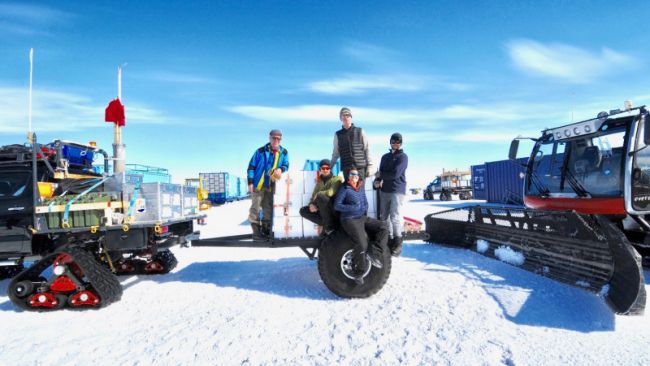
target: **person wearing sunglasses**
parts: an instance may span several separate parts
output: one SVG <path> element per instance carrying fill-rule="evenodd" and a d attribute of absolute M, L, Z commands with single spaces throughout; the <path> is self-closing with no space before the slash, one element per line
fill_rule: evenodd
<path fill-rule="evenodd" d="M 326 236 L 335 230 L 337 225 L 333 210 L 332 199 L 336 194 L 343 183 L 342 177 L 338 176 L 333 176 L 331 172 L 331 163 L 329 159 L 322 159 L 319 164 L 319 170 L 317 183 L 312 194 L 309 205 L 305 206 L 300 209 L 300 215 L 304 218 L 322 227 L 321 235 Z"/>
<path fill-rule="evenodd" d="M 251 196 L 251 206 L 249 212 L 249 220 L 253 234 L 253 240 L 267 240 L 270 234 L 272 213 L 273 197 L 275 182 L 281 178 L 281 174 L 289 169 L 289 162 L 288 151 L 280 145 L 282 138 L 282 132 L 277 129 L 272 129 L 269 134 L 269 142 L 255 151 L 251 159 L 247 170 L 248 190 Z M 263 214 L 260 219 L 260 212 Z"/>
<path fill-rule="evenodd" d="M 351 167 L 347 182 L 338 192 L 334 201 L 334 209 L 340 212 L 340 221 L 341 227 L 354 243 L 352 266 L 355 272 L 354 282 L 358 285 L 364 285 L 364 277 L 369 265 L 379 268 L 383 267 L 381 259 L 384 245 L 386 246 L 388 238 L 388 229 L 385 222 L 367 217 L 368 202 L 366 197 L 362 178 L 359 171 L 356 167 Z M 369 237 L 373 242 L 369 247 Z"/>
<path fill-rule="evenodd" d="M 403 218 L 401 212 L 402 207 L 406 194 L 406 182 L 405 173 L 408 166 L 408 157 L 401 148 L 402 144 L 402 135 L 396 131 L 390 138 L 390 151 L 382 156 L 380 164 L 379 170 L 374 181 L 374 187 L 380 190 L 379 209 L 380 219 L 386 221 L 389 228 L 389 235 L 388 246 L 393 256 L 397 256 L 401 255 L 403 238 L 402 239 Z"/>
<path fill-rule="evenodd" d="M 373 172 L 373 164 L 370 153 L 368 139 L 363 129 L 352 124 L 352 115 L 351 110 L 347 107 L 343 107 L 340 111 L 339 116 L 342 123 L 342 128 L 335 133 L 333 143 L 333 151 L 331 161 L 334 166 L 338 159 L 341 158 L 341 169 L 343 172 L 345 181 L 348 181 L 348 174 L 352 166 L 357 168 L 362 178 L 368 177 L 369 172 Z"/>

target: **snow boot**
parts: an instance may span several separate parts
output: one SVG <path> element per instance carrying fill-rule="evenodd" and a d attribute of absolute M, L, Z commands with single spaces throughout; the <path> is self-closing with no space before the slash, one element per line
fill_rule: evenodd
<path fill-rule="evenodd" d="M 265 239 L 269 239 L 271 236 L 271 223 L 268 221 L 262 221 L 260 229 L 260 233 Z"/>
<path fill-rule="evenodd" d="M 355 255 L 353 259 L 353 264 L 354 276 L 353 281 L 358 285 L 364 285 L 364 275 L 370 265 L 367 259 L 366 253 L 362 251 L 359 255 Z"/>
<path fill-rule="evenodd" d="M 381 255 L 375 250 L 373 250 L 368 252 L 369 261 L 371 265 L 379 269 L 383 267 L 383 265 L 381 262 Z"/>
<path fill-rule="evenodd" d="M 251 223 L 252 233 L 252 237 L 253 241 L 265 241 L 266 239 L 267 238 L 263 236 L 261 232 L 261 227 L 259 224 L 255 223 Z"/>
<path fill-rule="evenodd" d="M 394 257 L 398 257 L 401 255 L 402 249 L 403 239 L 400 235 L 391 240 L 389 244 L 390 246 L 391 253 Z"/>

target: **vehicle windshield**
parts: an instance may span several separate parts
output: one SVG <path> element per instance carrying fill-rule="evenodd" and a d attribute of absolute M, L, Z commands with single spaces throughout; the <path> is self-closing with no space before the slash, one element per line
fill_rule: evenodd
<path fill-rule="evenodd" d="M 27 190 L 29 182 L 29 174 L 26 172 L 6 172 L 4 173 L 0 173 L 0 199 L 14 198 L 23 196 Z"/>
<path fill-rule="evenodd" d="M 619 197 L 623 195 L 623 176 L 625 155 L 624 146 L 626 132 L 625 127 L 617 127 L 580 138 L 562 141 L 547 140 L 536 145 L 532 159 L 532 174 L 528 177 L 526 189 L 528 195 L 558 195 L 604 197 Z"/>

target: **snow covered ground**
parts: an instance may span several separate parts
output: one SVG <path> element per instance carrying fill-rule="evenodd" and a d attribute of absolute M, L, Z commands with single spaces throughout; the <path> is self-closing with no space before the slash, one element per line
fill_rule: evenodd
<path fill-rule="evenodd" d="M 330 293 L 319 278 L 316 261 L 311 261 L 297 248 L 275 249 L 174 248 L 180 264 L 170 275 L 121 277 L 124 293 L 121 301 L 99 311 L 62 311 L 55 313 L 31 313 L 17 310 L 5 295 L 8 281 L 0 281 L 0 365 L 246 365 L 272 364 L 289 365 L 393 365 L 397 364 L 420 365 L 650 365 L 650 316 L 628 317 L 613 315 L 601 299 L 589 293 L 545 279 L 467 250 L 448 248 L 417 242 L 407 242 L 402 257 L 394 259 L 390 279 L 381 291 L 370 299 L 352 300 L 341 299 Z M 249 201 L 242 201 L 211 209 L 208 226 L 202 229 L 202 236 L 218 236 L 249 232 L 245 222 Z M 414 197 L 405 206 L 405 215 L 422 219 L 425 214 L 458 206 L 461 202 L 423 201 Z"/>

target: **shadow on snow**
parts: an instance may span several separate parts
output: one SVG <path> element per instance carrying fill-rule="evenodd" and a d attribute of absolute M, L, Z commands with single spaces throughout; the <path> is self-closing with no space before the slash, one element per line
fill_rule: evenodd
<path fill-rule="evenodd" d="M 292 298 L 303 298 L 321 300 L 340 299 L 330 292 L 321 280 L 317 268 L 317 262 L 304 258 L 284 258 L 276 260 L 256 260 L 225 262 L 195 262 L 181 269 L 166 275 L 138 276 L 137 280 L 124 285 L 125 290 L 141 281 L 154 281 L 160 283 L 174 282 L 201 283 L 213 284 L 219 287 L 228 287 L 269 293 Z"/>
<path fill-rule="evenodd" d="M 449 271 L 457 272 L 481 286 L 484 292 L 496 302 L 502 310 L 505 318 L 517 324 L 565 329 L 582 332 L 609 331 L 615 330 L 615 316 L 608 307 L 603 299 L 589 292 L 559 283 L 465 249 L 426 244 L 405 244 L 402 256 L 414 259 L 421 262 L 442 266 L 447 269 L 427 269 L 432 272 Z M 522 304 L 513 303 L 513 292 L 521 294 Z M 650 271 L 645 271 L 646 285 L 650 284 L 648 279 Z"/>

